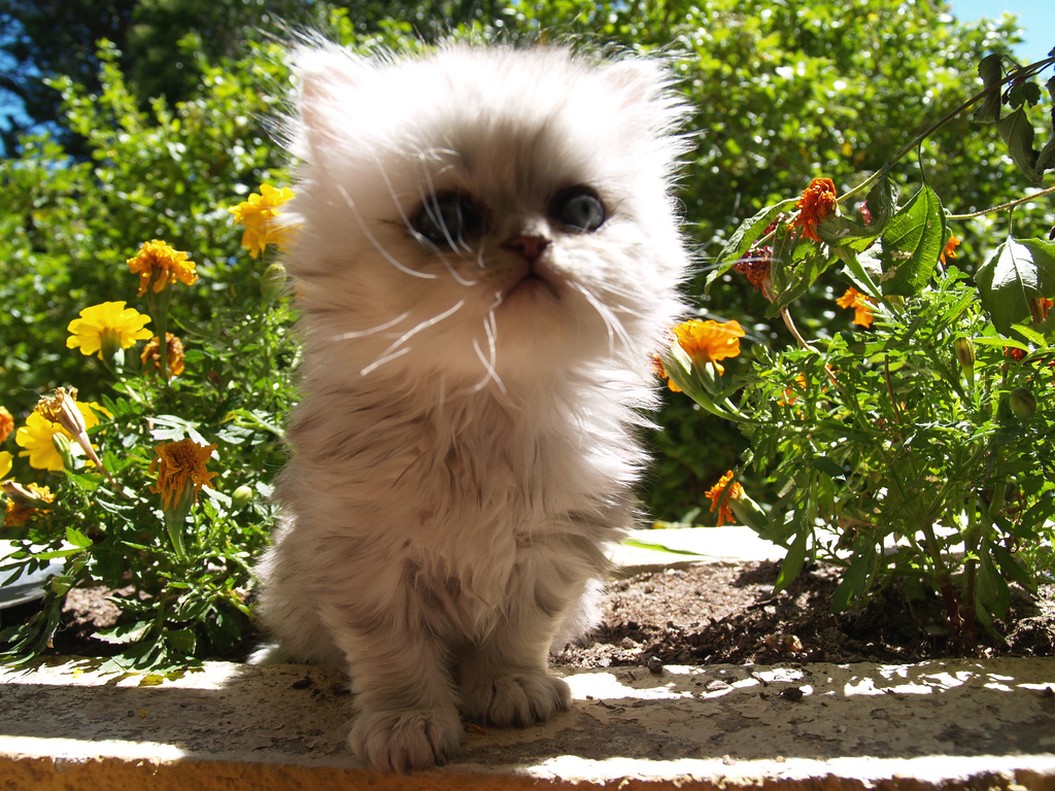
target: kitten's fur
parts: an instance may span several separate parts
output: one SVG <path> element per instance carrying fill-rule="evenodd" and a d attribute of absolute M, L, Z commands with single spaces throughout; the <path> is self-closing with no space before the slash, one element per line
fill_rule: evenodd
<path fill-rule="evenodd" d="M 288 429 L 293 456 L 276 489 L 285 517 L 259 569 L 262 585 L 259 613 L 288 658 L 342 664 L 351 675 L 356 714 L 349 745 L 376 768 L 406 770 L 442 763 L 457 751 L 463 731 L 459 715 L 498 727 L 536 723 L 569 706 L 569 687 L 546 671 L 548 647 L 587 589 L 606 572 L 605 548 L 634 518 L 631 491 L 643 459 L 635 434 L 641 408 L 653 406 L 655 385 L 651 359 L 683 306 L 676 292 L 688 264 L 668 190 L 680 144 L 670 133 L 681 112 L 657 66 L 640 60 L 597 62 L 559 48 L 442 48 L 429 56 L 369 61 L 325 45 L 299 53 L 300 90 L 295 152 L 303 162 L 290 211 L 302 225 L 285 262 L 294 281 L 304 340 L 303 396 Z"/>

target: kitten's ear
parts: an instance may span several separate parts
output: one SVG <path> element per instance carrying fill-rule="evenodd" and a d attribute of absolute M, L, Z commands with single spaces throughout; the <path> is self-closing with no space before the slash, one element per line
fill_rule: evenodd
<path fill-rule="evenodd" d="M 624 106 L 629 107 L 650 105 L 663 97 L 669 84 L 669 77 L 663 68 L 651 61 L 629 58 L 612 63 L 605 68 L 603 73 L 605 78 L 616 93 L 624 97 Z"/>
<path fill-rule="evenodd" d="M 338 140 L 341 129 L 345 126 L 347 113 L 352 105 L 351 95 L 368 70 L 364 62 L 355 58 L 345 51 L 335 47 L 306 48 L 295 53 L 294 70 L 299 83 L 299 91 L 296 102 L 300 123 L 300 134 L 311 150 L 318 150 Z"/>

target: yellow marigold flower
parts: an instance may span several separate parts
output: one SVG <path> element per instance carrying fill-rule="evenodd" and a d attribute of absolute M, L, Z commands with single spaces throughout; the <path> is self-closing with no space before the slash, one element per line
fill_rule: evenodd
<path fill-rule="evenodd" d="M 724 374 L 724 368 L 718 361 L 737 356 L 740 352 L 740 338 L 746 335 L 740 324 L 734 320 L 722 323 L 711 320 L 705 321 L 694 319 L 675 326 L 673 331 L 680 345 L 696 365 L 701 367 L 708 363 L 712 363 L 719 374 Z"/>
<path fill-rule="evenodd" d="M 80 310 L 79 318 L 72 320 L 67 327 L 71 334 L 66 343 L 68 348 L 73 349 L 79 348 L 82 354 L 88 356 L 95 354 L 101 359 L 108 359 L 119 350 L 128 348 L 138 341 L 151 337 L 151 332 L 143 327 L 150 322 L 150 317 L 132 308 L 126 308 L 123 301 L 103 303 Z"/>
<path fill-rule="evenodd" d="M 843 296 L 836 300 L 837 305 L 845 309 L 853 309 L 855 313 L 853 320 L 855 324 L 868 328 L 873 322 L 873 310 L 876 300 L 864 294 L 853 287 L 849 287 Z"/>
<path fill-rule="evenodd" d="M 706 492 L 706 496 L 711 500 L 710 513 L 717 513 L 717 526 L 734 523 L 735 519 L 731 505 L 732 501 L 740 499 L 745 494 L 742 485 L 733 481 L 734 473 L 729 470 L 719 481 Z"/>
<path fill-rule="evenodd" d="M 25 486 L 10 481 L 3 484 L 3 491 L 7 495 L 6 512 L 3 527 L 19 527 L 23 525 L 37 512 L 45 512 L 49 510 L 41 506 L 54 503 L 54 495 L 48 487 L 30 483 Z"/>
<path fill-rule="evenodd" d="M 36 469 L 55 471 L 61 471 L 64 467 L 63 459 L 57 448 L 53 436 L 60 434 L 72 443 L 77 439 L 58 423 L 50 420 L 40 412 L 35 410 L 27 417 L 25 425 L 17 430 L 15 438 L 16 444 L 23 449 L 18 456 L 28 457 L 30 466 Z M 80 402 L 74 402 L 82 417 L 85 427 L 89 429 L 98 424 L 99 420 L 91 405 Z"/>
<path fill-rule="evenodd" d="M 11 471 L 13 464 L 13 457 L 11 453 L 6 451 L 0 451 L 0 480 L 6 477 Z"/>
<path fill-rule="evenodd" d="M 0 406 L 0 443 L 5 441 L 14 429 L 14 420 L 12 415 L 7 408 Z"/>
<path fill-rule="evenodd" d="M 184 347 L 180 338 L 172 333 L 166 332 L 167 360 L 167 371 L 169 378 L 182 374 L 185 369 L 185 358 Z M 155 335 L 145 346 L 141 354 L 141 361 L 144 367 L 160 372 L 160 339 Z"/>
<path fill-rule="evenodd" d="M 155 447 L 157 456 L 149 468 L 152 474 L 157 470 L 157 483 L 151 487 L 151 491 L 161 494 L 163 506 L 166 510 L 173 509 L 192 494 L 193 502 L 197 502 L 198 493 L 203 486 L 210 486 L 212 478 L 218 473 L 207 471 L 205 466 L 217 445 L 201 445 L 188 438 Z"/>
<path fill-rule="evenodd" d="M 955 248 L 960 245 L 960 240 L 955 236 L 950 236 L 945 245 L 939 257 L 941 264 L 947 264 L 947 258 L 956 258 Z"/>
<path fill-rule="evenodd" d="M 275 221 L 281 212 L 277 209 L 295 196 L 290 188 L 277 189 L 266 183 L 260 185 L 260 194 L 252 193 L 247 200 L 228 210 L 235 216 L 236 222 L 246 227 L 241 242 L 242 247 L 248 250 L 252 258 L 256 258 L 271 244 L 282 246 L 287 243 L 294 230 L 293 226 Z"/>
<path fill-rule="evenodd" d="M 170 285 L 179 282 L 191 286 L 197 281 L 196 264 L 189 260 L 188 253 L 176 250 L 164 241 L 155 239 L 142 244 L 136 255 L 126 261 L 131 273 L 140 275 L 140 282 L 137 296 L 143 296 L 149 289 L 156 293 L 161 292 Z"/>
<path fill-rule="evenodd" d="M 837 208 L 837 195 L 835 186 L 832 180 L 828 178 L 814 178 L 796 203 L 797 215 L 789 224 L 789 229 L 801 228 L 802 236 L 813 241 L 820 242 L 820 238 L 816 232 L 817 225 Z"/>

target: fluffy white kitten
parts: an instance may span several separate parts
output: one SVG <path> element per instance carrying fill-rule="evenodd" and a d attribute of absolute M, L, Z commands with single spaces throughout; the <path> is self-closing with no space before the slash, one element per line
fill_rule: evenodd
<path fill-rule="evenodd" d="M 374 767 L 404 771 L 444 762 L 457 751 L 463 732 L 460 716 L 496 726 L 522 726 L 544 720 L 569 705 L 569 687 L 547 672 L 548 646 L 594 581 L 606 574 L 605 546 L 635 519 L 631 491 L 644 459 L 635 434 L 656 395 L 650 355 L 664 344 L 670 323 L 684 310 L 676 290 L 688 263 L 668 189 L 680 144 L 671 131 L 682 113 L 655 64 L 632 59 L 608 63 L 547 46 L 533 49 L 448 47 L 419 58 L 364 60 L 327 45 L 299 53 L 300 91 L 295 153 L 302 161 L 291 212 L 302 226 L 285 262 L 294 280 L 304 342 L 303 399 L 293 413 L 288 437 L 294 454 L 276 489 L 285 517 L 259 570 L 262 586 L 259 613 L 287 658 L 341 664 L 350 672 L 356 711 L 349 746 Z"/>

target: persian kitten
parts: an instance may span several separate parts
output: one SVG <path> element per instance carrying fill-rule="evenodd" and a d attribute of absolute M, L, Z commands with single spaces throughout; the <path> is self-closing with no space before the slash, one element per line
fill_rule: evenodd
<path fill-rule="evenodd" d="M 304 345 L 301 401 L 292 414 L 288 436 L 293 455 L 275 490 L 285 516 L 261 565 L 260 617 L 279 643 L 271 657 L 341 664 L 350 675 L 356 714 L 348 743 L 358 756 L 377 768 L 404 771 L 440 764 L 457 752 L 463 732 L 460 716 L 499 727 L 539 723 L 569 705 L 569 687 L 547 671 L 548 649 L 565 625 L 583 626 L 583 601 L 607 571 L 606 548 L 635 519 L 632 490 L 644 457 L 635 435 L 656 396 L 651 354 L 663 345 L 671 322 L 684 310 L 676 290 L 689 265 L 668 188 L 681 146 L 672 131 L 682 112 L 658 66 L 643 60 L 600 61 L 551 46 L 529 49 L 450 46 L 419 57 L 362 59 L 325 44 L 298 53 L 300 93 L 292 137 L 300 168 L 290 213 L 302 224 L 285 261 L 295 287 Z"/>

